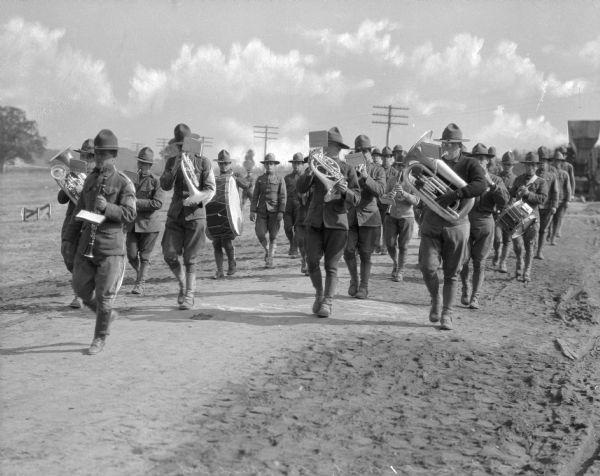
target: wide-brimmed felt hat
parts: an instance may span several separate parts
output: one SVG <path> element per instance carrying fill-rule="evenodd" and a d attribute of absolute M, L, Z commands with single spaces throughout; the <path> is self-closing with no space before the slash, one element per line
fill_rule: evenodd
<path fill-rule="evenodd" d="M 154 162 L 154 154 L 153 150 L 149 147 L 143 147 L 138 153 L 137 157 L 137 161 L 139 162 L 153 164 Z"/>
<path fill-rule="evenodd" d="M 337 144 L 343 149 L 349 149 L 349 145 L 348 147 L 344 142 L 343 138 L 338 128 L 339 127 L 333 126 L 335 127 L 330 128 L 328 132 L 328 142 Z"/>
<path fill-rule="evenodd" d="M 502 164 L 513 165 L 516 163 L 515 156 L 514 158 L 514 153 L 510 150 L 503 154 L 501 161 Z"/>
<path fill-rule="evenodd" d="M 74 149 L 74 152 L 76 152 L 80 154 L 94 154 L 94 139 L 90 138 L 84 141 L 80 149 Z"/>
<path fill-rule="evenodd" d="M 276 165 L 281 163 L 278 161 L 273 153 L 268 153 L 267 155 L 266 153 L 264 160 L 260 162 L 263 164 L 264 164 L 268 162 L 276 164 Z"/>
<path fill-rule="evenodd" d="M 288 161 L 290 163 L 304 163 L 304 157 L 302 153 L 300 152 L 298 152 L 293 155 L 292 160 Z"/>
<path fill-rule="evenodd" d="M 493 154 L 489 153 L 489 149 L 483 144 L 481 143 L 477 143 L 473 148 L 471 152 L 464 155 L 468 155 L 477 158 L 481 156 L 485 157 L 486 158 L 490 158 L 495 156 L 495 154 Z"/>
<path fill-rule="evenodd" d="M 461 129 L 455 123 L 451 123 L 443 130 L 442 137 L 438 139 L 433 139 L 436 141 L 456 143 L 469 142 L 469 139 L 464 139 Z"/>
<path fill-rule="evenodd" d="M 520 163 L 527 164 L 539 164 L 540 162 L 539 158 L 536 152 L 527 152 L 527 153 L 524 160 L 520 161 Z"/>
<path fill-rule="evenodd" d="M 369 137 L 365 135 L 360 135 L 356 137 L 354 142 L 355 146 L 355 150 L 370 149 L 372 148 L 371 142 Z"/>
<path fill-rule="evenodd" d="M 180 123 L 175 126 L 174 131 L 173 143 L 176 144 L 183 144 L 184 138 L 191 135 L 191 129 L 187 125 L 183 123 Z"/>
<path fill-rule="evenodd" d="M 554 160 L 559 160 L 563 161 L 566 160 L 564 154 L 558 149 L 556 150 L 555 151 L 553 157 Z"/>
<path fill-rule="evenodd" d="M 382 150 L 382 156 L 386 156 L 391 157 L 393 154 L 392 150 L 389 146 L 385 146 Z"/>
<path fill-rule="evenodd" d="M 222 151 L 219 151 L 217 160 L 215 160 L 216 162 L 221 163 L 231 163 L 230 155 L 228 151 L 224 149 L 220 150 Z"/>
<path fill-rule="evenodd" d="M 494 146 L 490 146 L 488 149 L 488 153 L 491 154 L 491 157 L 495 157 L 497 155 L 496 148 Z"/>
<path fill-rule="evenodd" d="M 402 152 L 403 150 L 403 149 L 402 145 L 398 144 L 396 145 L 395 145 L 392 152 L 394 153 L 397 152 Z"/>
<path fill-rule="evenodd" d="M 537 150 L 537 153 L 540 160 L 551 160 L 552 158 L 551 150 L 544 146 L 540 146 Z"/>
<path fill-rule="evenodd" d="M 116 136 L 111 130 L 107 129 L 102 129 L 94 139 L 94 151 L 103 150 L 113 150 L 118 151 L 118 141 Z"/>
<path fill-rule="evenodd" d="M 371 154 L 373 157 L 378 156 L 382 156 L 382 154 L 379 148 L 373 148 L 371 152 Z"/>

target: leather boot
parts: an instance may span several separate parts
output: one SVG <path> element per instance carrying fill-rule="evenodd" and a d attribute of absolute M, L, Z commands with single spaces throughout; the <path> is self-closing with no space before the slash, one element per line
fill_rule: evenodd
<path fill-rule="evenodd" d="M 366 260 L 361 257 L 360 270 L 360 283 L 357 291 L 355 297 L 359 299 L 368 299 L 368 287 L 371 269 L 372 265 L 370 259 Z"/>
<path fill-rule="evenodd" d="M 406 257 L 405 253 L 403 251 L 399 251 L 398 255 L 398 259 L 397 259 L 395 272 L 392 276 L 393 281 L 398 282 L 402 282 L 403 280 L 403 275 Z"/>
<path fill-rule="evenodd" d="M 350 276 L 350 282 L 348 290 L 348 295 L 352 297 L 356 296 L 358 285 L 358 279 L 357 262 L 355 254 L 345 254 L 344 259 L 347 265 Z"/>
<path fill-rule="evenodd" d="M 332 313 L 333 299 L 336 291 L 337 281 L 337 277 L 330 276 L 326 276 L 325 280 L 325 284 L 324 295 L 319 309 L 317 315 L 323 318 L 329 317 Z"/>
<path fill-rule="evenodd" d="M 322 275 L 319 267 L 317 270 L 309 274 L 312 284 L 315 290 L 315 300 L 313 304 L 312 309 L 313 314 L 317 314 L 319 310 L 323 296 L 323 290 Z"/>
<path fill-rule="evenodd" d="M 533 242 L 526 245 L 525 252 L 524 269 L 523 274 L 523 282 L 529 282 L 531 279 L 532 262 L 533 252 Z"/>
<path fill-rule="evenodd" d="M 185 277 L 183 269 L 181 265 L 178 260 L 172 261 L 167 262 L 169 267 L 175 276 L 178 282 L 179 288 L 179 293 L 177 298 L 177 302 L 180 306 L 184 302 L 185 288 Z"/>
<path fill-rule="evenodd" d="M 484 273 L 484 263 L 477 263 L 473 262 L 472 292 L 472 294 L 468 306 L 473 309 L 479 309 L 479 303 L 478 298 L 485 278 Z"/>
<path fill-rule="evenodd" d="M 276 245 L 275 241 L 270 241 L 269 244 L 268 251 L 268 255 L 266 263 L 266 267 L 271 268 L 275 267 L 274 266 L 273 260 L 275 255 Z"/>
<path fill-rule="evenodd" d="M 441 298 L 439 292 L 439 279 L 436 272 L 430 276 L 427 277 L 423 275 L 424 280 L 429 293 L 431 298 L 431 307 L 429 315 L 429 321 L 433 323 L 440 321 L 441 311 Z"/>
<path fill-rule="evenodd" d="M 543 248 L 545 243 L 544 237 L 544 233 L 543 232 L 538 235 L 538 243 L 537 252 L 535 256 L 535 259 L 543 260 L 544 258 L 542 251 Z"/>
<path fill-rule="evenodd" d="M 216 271 L 213 277 L 213 279 L 220 279 L 224 277 L 223 268 L 223 259 L 224 261 L 223 253 L 221 248 L 215 248 L 214 250 L 214 254 L 216 266 Z"/>
<path fill-rule="evenodd" d="M 235 250 L 232 244 L 231 248 L 225 248 L 225 251 L 227 255 L 228 263 L 227 276 L 231 276 L 235 274 L 237 270 L 237 264 L 235 258 Z"/>
<path fill-rule="evenodd" d="M 195 272 L 186 272 L 185 275 L 186 285 L 186 289 L 183 303 L 179 307 L 179 309 L 184 310 L 188 310 L 193 308 L 194 304 L 194 297 L 196 282 L 196 276 Z"/>
<path fill-rule="evenodd" d="M 470 302 L 469 295 L 468 277 L 469 273 L 469 265 L 467 261 L 463 266 L 460 272 L 460 275 L 462 287 L 461 292 L 461 304 L 468 306 Z"/>
<path fill-rule="evenodd" d="M 500 249 L 500 244 L 496 242 L 494 242 L 493 246 L 494 250 L 494 254 L 492 262 L 492 266 L 495 267 L 498 265 L 500 257 L 499 253 Z"/>
<path fill-rule="evenodd" d="M 453 313 L 453 305 L 456 293 L 457 282 L 449 280 L 444 280 L 443 291 L 442 290 L 443 300 L 442 308 L 441 325 L 441 330 L 451 330 L 453 327 L 452 319 Z"/>
<path fill-rule="evenodd" d="M 136 294 L 141 295 L 145 292 L 145 282 L 148 272 L 149 266 L 149 262 L 141 262 L 138 270 L 136 282 L 132 291 L 132 294 Z"/>
<path fill-rule="evenodd" d="M 502 244 L 500 255 L 500 257 L 498 267 L 498 271 L 501 273 L 508 273 L 507 268 L 506 261 L 508 253 L 508 245 L 506 244 Z"/>
<path fill-rule="evenodd" d="M 518 279 L 521 277 L 523 265 L 523 261 L 522 257 L 523 249 L 522 244 L 516 240 L 514 241 L 513 242 L 513 247 L 515 252 L 516 258 L 515 278 Z"/>

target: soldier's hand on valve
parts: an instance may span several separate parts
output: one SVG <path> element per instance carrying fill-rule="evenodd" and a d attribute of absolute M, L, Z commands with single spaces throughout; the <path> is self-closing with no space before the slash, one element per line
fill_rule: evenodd
<path fill-rule="evenodd" d="M 107 201 L 105 197 L 99 194 L 96 198 L 95 203 L 95 207 L 98 211 L 102 212 L 106 210 L 107 205 Z"/>
<path fill-rule="evenodd" d="M 453 190 L 448 190 L 447 192 L 440 196 L 437 200 L 438 204 L 443 207 L 446 207 L 454 203 L 459 198 L 457 192 Z"/>

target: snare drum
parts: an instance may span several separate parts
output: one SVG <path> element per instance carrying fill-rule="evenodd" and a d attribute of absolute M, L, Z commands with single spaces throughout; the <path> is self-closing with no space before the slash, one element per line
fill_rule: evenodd
<path fill-rule="evenodd" d="M 511 238 L 516 238 L 522 235 L 536 219 L 536 216 L 531 207 L 526 203 L 520 200 L 504 209 L 502 213 L 497 217 L 497 222 L 503 231 L 511 235 Z"/>
<path fill-rule="evenodd" d="M 235 179 L 230 175 L 222 175 L 216 178 L 216 192 L 212 200 L 206 204 L 206 212 L 207 226 L 206 233 L 209 238 L 228 238 L 232 239 L 242 234 L 243 220 L 240 204 L 240 200 Z"/>

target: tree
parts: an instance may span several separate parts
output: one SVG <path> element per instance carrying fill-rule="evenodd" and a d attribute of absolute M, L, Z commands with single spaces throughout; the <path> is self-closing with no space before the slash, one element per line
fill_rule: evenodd
<path fill-rule="evenodd" d="M 27 120 L 25 112 L 19 108 L 7 106 L 8 107 L 0 106 L 0 173 L 4 173 L 6 165 L 16 158 L 20 158 L 26 162 L 32 162 L 35 156 L 39 156 L 45 150 L 46 138 L 39 135 L 37 122 Z"/>

